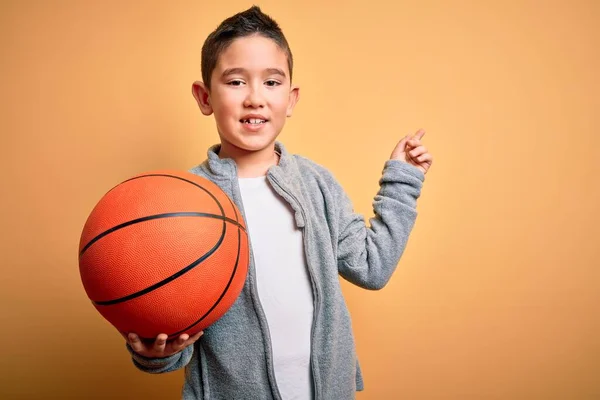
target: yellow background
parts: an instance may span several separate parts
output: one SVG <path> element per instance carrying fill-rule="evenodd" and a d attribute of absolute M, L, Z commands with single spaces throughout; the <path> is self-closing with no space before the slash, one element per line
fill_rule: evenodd
<path fill-rule="evenodd" d="M 399 138 L 422 127 L 428 130 L 424 140 L 436 159 L 419 200 L 419 218 L 397 272 L 385 290 L 370 293 L 344 283 L 367 387 L 357 399 L 600 399 L 599 149 L 600 1 L 312 1 L 284 2 L 272 0 L 258 4 L 280 22 L 296 56 L 295 81 L 301 88 L 301 101 L 280 138 L 292 152 L 301 153 L 330 168 L 349 193 L 358 211 L 369 215 L 382 166 Z M 183 373 L 155 376 L 138 372 L 131 363 L 120 335 L 91 307 L 81 285 L 77 263 L 77 247 L 82 225 L 98 199 L 113 185 L 137 173 L 158 168 L 186 169 L 203 161 L 208 146 L 218 141 L 212 118 L 202 117 L 191 95 L 191 83 L 200 77 L 200 50 L 205 37 L 223 19 L 252 5 L 245 1 L 2 1 L 0 7 L 1 95 L 2 239 L 0 399 L 178 399 Z"/>

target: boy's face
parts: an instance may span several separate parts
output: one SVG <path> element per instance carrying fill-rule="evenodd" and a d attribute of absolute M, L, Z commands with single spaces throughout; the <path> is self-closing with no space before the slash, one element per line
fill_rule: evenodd
<path fill-rule="evenodd" d="M 271 147 L 284 126 L 287 117 L 291 115 L 298 98 L 298 88 L 291 87 L 290 76 L 286 53 L 272 40 L 259 35 L 235 39 L 220 56 L 212 74 L 210 91 L 202 82 L 196 82 L 193 89 L 194 95 L 204 115 L 214 114 L 218 131 L 223 144 L 232 145 L 239 149 L 254 152 Z"/>

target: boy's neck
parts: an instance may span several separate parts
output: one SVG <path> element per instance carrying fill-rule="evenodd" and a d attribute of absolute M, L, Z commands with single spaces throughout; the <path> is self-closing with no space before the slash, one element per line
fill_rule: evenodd
<path fill-rule="evenodd" d="M 238 178 L 249 178 L 265 176 L 270 167 L 278 164 L 279 158 L 278 154 L 275 151 L 274 143 L 261 150 L 255 151 L 250 151 L 244 150 L 223 141 L 218 154 L 220 158 L 230 158 L 234 160 L 237 166 Z"/>

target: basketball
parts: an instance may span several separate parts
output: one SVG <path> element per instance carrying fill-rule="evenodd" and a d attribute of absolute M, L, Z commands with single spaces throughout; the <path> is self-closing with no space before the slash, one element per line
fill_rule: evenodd
<path fill-rule="evenodd" d="M 188 172 L 176 171 L 157 171 L 137 175 L 119 184 L 106 193 L 94 207 L 84 225 L 79 244 L 79 268 L 82 282 L 87 295 L 99 313 L 123 335 L 133 331 L 144 339 L 154 339 L 159 333 L 166 333 L 172 339 L 184 333 L 192 335 L 204 329 L 223 316 L 236 300 L 244 285 L 248 270 L 249 252 L 246 228 L 242 215 L 227 195 L 213 182 Z"/>

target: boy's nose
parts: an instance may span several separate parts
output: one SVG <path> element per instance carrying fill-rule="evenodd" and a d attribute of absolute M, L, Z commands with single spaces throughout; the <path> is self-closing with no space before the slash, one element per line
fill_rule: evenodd
<path fill-rule="evenodd" d="M 260 94 L 258 90 L 255 89 L 251 89 L 246 97 L 244 101 L 244 107 L 253 108 L 257 108 L 265 106 L 264 101 L 264 97 Z"/>

